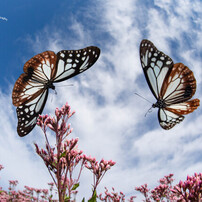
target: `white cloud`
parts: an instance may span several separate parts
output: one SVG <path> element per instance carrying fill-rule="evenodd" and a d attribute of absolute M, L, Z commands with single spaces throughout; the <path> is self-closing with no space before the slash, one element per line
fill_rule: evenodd
<path fill-rule="evenodd" d="M 57 95 L 50 94 L 44 112 L 54 113 L 55 107 L 61 107 L 67 100 L 76 113 L 70 120 L 74 129 L 74 136 L 78 136 L 80 148 L 88 154 L 100 159 L 103 157 L 108 160 L 112 159 L 118 163 L 109 171 L 107 177 L 103 181 L 102 186 L 115 187 L 117 191 L 122 190 L 129 194 L 135 187 L 147 182 L 152 185 L 156 184 L 158 179 L 170 173 L 174 173 L 175 180 L 184 179 L 187 174 L 191 175 L 195 172 L 199 172 L 201 167 L 201 161 L 197 153 L 201 154 L 200 146 L 201 116 L 200 109 L 185 118 L 183 122 L 170 131 L 163 131 L 158 124 L 156 110 L 144 117 L 150 105 L 132 93 L 137 92 L 152 101 L 154 100 L 144 78 L 139 59 L 139 44 L 143 38 L 148 37 L 161 50 L 172 57 L 182 58 L 195 73 L 198 83 L 198 89 L 200 93 L 201 58 L 192 57 L 193 52 L 183 43 L 188 43 L 181 35 L 195 34 L 199 40 L 201 36 L 201 29 L 192 30 L 190 26 L 199 22 L 196 14 L 193 22 L 192 16 L 194 12 L 201 16 L 201 12 L 198 8 L 200 2 L 194 3 L 190 1 L 166 2 L 158 0 L 154 5 L 127 0 L 123 2 L 114 0 L 97 3 L 95 20 L 97 24 L 93 30 L 86 30 L 85 23 L 74 20 L 70 28 L 75 35 L 75 39 L 63 37 L 66 30 L 53 30 L 49 38 L 50 26 L 45 28 L 32 39 L 36 53 L 49 48 L 57 51 L 65 48 L 64 44 L 70 44 L 67 48 L 73 47 L 82 48 L 95 42 L 101 45 L 101 56 L 93 67 L 74 79 L 67 81 L 67 83 L 73 83 L 74 87 L 57 88 Z M 22 172 L 33 172 L 32 176 L 37 176 L 36 172 L 44 173 L 43 166 L 34 166 L 26 144 L 32 144 L 32 138 L 38 143 L 39 139 L 36 128 L 26 140 L 17 138 L 12 125 L 5 125 L 3 118 L 0 122 L 7 127 L 3 131 L 2 141 L 11 141 L 11 148 L 5 147 L 1 148 L 4 153 L 14 151 L 16 146 L 19 152 L 17 157 L 24 160 L 22 170 L 13 171 L 20 181 Z M 100 31 L 108 34 L 109 38 L 102 38 L 98 43 L 93 35 Z M 176 47 L 171 47 L 168 39 L 179 43 L 177 55 L 172 54 Z M 10 102 L 10 113 L 2 109 L 1 113 L 10 118 L 15 115 Z M 12 160 L 5 159 L 2 163 L 10 165 L 8 176 L 11 176 Z M 201 51 L 200 47 L 195 39 L 190 38 L 192 46 Z M 1 96 L 0 100 L 5 104 L 8 97 Z M 81 190 L 82 195 L 86 194 L 85 184 Z M 88 179 L 90 184 L 92 179 L 84 176 L 84 179 Z M 48 40 L 44 44 L 44 35 Z M 11 140 L 9 138 L 12 134 Z"/>
<path fill-rule="evenodd" d="M 5 17 L 1 17 L 0 15 L 0 20 L 8 21 L 9 20 Z"/>

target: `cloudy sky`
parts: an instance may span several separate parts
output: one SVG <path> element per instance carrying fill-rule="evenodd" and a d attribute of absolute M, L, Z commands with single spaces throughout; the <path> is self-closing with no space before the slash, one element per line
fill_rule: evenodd
<path fill-rule="evenodd" d="M 51 90 L 44 110 L 45 114 L 53 114 L 56 107 L 60 107 L 67 102 L 76 113 L 70 120 L 74 130 L 72 137 L 79 137 L 79 148 L 87 154 L 97 158 L 116 161 L 116 165 L 109 171 L 99 187 L 99 193 L 104 191 L 104 186 L 113 187 L 118 191 L 123 191 L 126 195 L 137 194 L 133 187 L 148 183 L 150 187 L 154 187 L 159 179 L 165 175 L 173 172 L 176 184 L 180 179 L 184 181 L 187 175 L 191 175 L 195 172 L 201 172 L 202 164 L 202 149 L 201 145 L 202 115 L 200 106 L 194 113 L 187 115 L 183 122 L 167 132 L 159 126 L 156 108 L 145 117 L 145 114 L 152 105 L 137 96 L 133 92 L 139 93 L 154 104 L 155 100 L 149 89 L 144 77 L 139 57 L 139 45 L 142 39 L 149 39 L 155 44 L 157 48 L 171 57 L 175 63 L 181 62 L 188 66 L 194 73 L 197 81 L 197 89 L 195 97 L 201 99 L 202 65 L 202 2 L 198 0 L 154 0 L 150 1 L 126 0 L 87 1 L 79 0 L 72 1 L 64 0 L 58 1 L 54 0 L 34 1 L 20 0 L 16 1 L 8 0 L 1 0 L 0 5 L 0 78 L 0 163 L 6 168 L 0 172 L 0 186 L 8 188 L 8 180 L 20 180 L 19 189 L 26 185 L 43 189 L 51 180 L 42 161 L 35 153 L 33 143 L 37 142 L 42 147 L 44 140 L 42 132 L 37 126 L 27 137 L 20 138 L 16 131 L 17 120 L 15 108 L 12 104 L 11 94 L 14 83 L 23 71 L 23 66 L 25 62 L 35 55 L 47 50 L 55 51 L 77 49 L 92 45 L 98 46 L 101 50 L 101 55 L 95 65 L 84 73 L 63 83 L 58 83 L 57 94 Z M 85 172 L 81 180 L 80 192 L 78 199 L 84 196 L 88 198 L 91 192 L 92 176 L 89 172 Z M 60 87 L 64 84 L 73 84 L 73 86 Z"/>

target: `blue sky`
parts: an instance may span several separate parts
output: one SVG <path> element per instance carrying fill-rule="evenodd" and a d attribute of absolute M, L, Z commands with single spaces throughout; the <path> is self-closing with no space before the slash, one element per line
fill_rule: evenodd
<path fill-rule="evenodd" d="M 1 0 L 0 5 L 0 17 L 4 17 L 9 20 L 0 19 L 0 53 L 1 57 L 0 80 L 0 101 L 1 105 L 0 112 L 0 162 L 5 168 L 1 173 L 0 185 L 6 188 L 10 179 L 18 179 L 20 183 L 19 187 L 26 185 L 40 188 L 50 181 L 47 171 L 41 160 L 34 153 L 33 143 L 36 142 L 43 147 L 43 139 L 42 132 L 37 127 L 25 138 L 18 137 L 16 130 L 17 121 L 15 108 L 12 104 L 11 96 L 13 85 L 22 72 L 24 63 L 36 54 L 48 50 L 58 51 L 64 49 L 78 49 L 93 45 L 98 46 L 101 50 L 101 55 L 95 65 L 84 73 L 70 80 L 64 82 L 64 84 L 74 84 L 74 87 L 56 87 L 57 95 L 51 90 L 43 113 L 53 114 L 56 107 L 61 107 L 67 101 L 76 112 L 70 121 L 74 129 L 73 136 L 79 138 L 80 148 L 88 155 L 95 156 L 98 160 L 102 158 L 115 160 L 117 164 L 110 170 L 100 186 L 100 191 L 104 191 L 104 186 L 113 187 L 118 191 L 122 191 L 127 194 L 136 194 L 133 188 L 147 182 L 154 187 L 158 179 L 172 172 L 177 182 L 181 179 L 185 179 L 187 174 L 191 175 L 195 172 L 200 172 L 202 167 L 201 156 L 202 152 L 201 145 L 202 140 L 201 133 L 202 128 L 201 121 L 202 116 L 200 107 L 193 113 L 185 117 L 185 121 L 168 131 L 164 131 L 159 125 L 157 118 L 157 110 L 153 109 L 153 112 L 144 117 L 151 105 L 133 94 L 137 92 L 152 102 L 155 100 L 146 83 L 140 63 L 139 54 L 139 45 L 142 39 L 146 38 L 152 41 L 158 49 L 171 57 L 175 63 L 181 62 L 188 66 L 194 73 L 197 81 L 197 89 L 195 97 L 201 99 L 202 65 L 202 12 L 202 1 L 181 0 L 177 1 L 164 0 L 144 1 L 127 0 L 123 1 L 112 0 L 100 1 L 70 1 L 66 0 L 58 1 L 48 0 L 50 1 Z M 80 188 L 80 197 L 84 196 L 88 197 L 91 189 L 92 178 L 91 174 L 86 172 L 82 177 L 83 182 Z"/>

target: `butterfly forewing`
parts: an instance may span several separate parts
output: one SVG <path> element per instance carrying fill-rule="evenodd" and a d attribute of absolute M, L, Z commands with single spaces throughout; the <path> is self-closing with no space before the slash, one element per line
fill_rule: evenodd
<path fill-rule="evenodd" d="M 34 80 L 38 82 L 45 83 L 53 77 L 53 74 L 55 69 L 57 58 L 56 54 L 54 52 L 50 51 L 46 51 L 42 53 L 37 55 L 32 58 L 27 62 L 25 64 L 23 69 L 25 73 L 26 73 L 29 75 L 30 79 Z"/>
<path fill-rule="evenodd" d="M 160 95 L 160 91 L 164 82 L 164 81 L 169 74 L 172 69 L 173 63 L 172 59 L 168 56 L 158 50 L 153 44 L 153 43 L 147 40 L 143 40 L 140 45 L 140 58 L 142 67 L 148 84 L 154 96 L 158 99 Z"/>
<path fill-rule="evenodd" d="M 27 103 L 33 100 L 34 99 L 44 91 L 44 85 L 50 80 L 52 76 L 52 72 L 55 67 L 56 60 L 56 56 L 54 52 L 50 51 L 47 51 L 42 53 L 35 56 L 25 63 L 24 68 L 23 68 L 25 73 L 21 74 L 21 75 L 16 82 L 13 89 L 12 97 L 13 103 L 15 106 L 19 106 L 23 104 Z"/>
<path fill-rule="evenodd" d="M 92 46 L 86 48 L 78 50 L 63 50 L 57 53 L 57 59 L 58 57 L 56 68 L 57 66 L 54 78 L 54 82 L 58 82 L 69 79 L 70 78 L 76 75 L 81 73 L 91 67 L 97 60 L 100 54 L 100 49 L 96 47 Z"/>
<path fill-rule="evenodd" d="M 193 72 L 187 67 L 181 63 L 176 63 L 178 64 L 174 64 L 171 72 L 169 76 L 165 80 L 161 89 L 160 97 L 162 97 L 167 105 L 172 104 L 183 102 L 184 102 L 190 99 L 195 94 L 196 88 L 196 81 L 194 77 Z"/>

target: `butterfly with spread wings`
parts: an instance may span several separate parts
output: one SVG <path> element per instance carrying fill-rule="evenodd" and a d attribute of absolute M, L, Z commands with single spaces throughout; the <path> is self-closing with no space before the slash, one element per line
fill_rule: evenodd
<path fill-rule="evenodd" d="M 13 105 L 17 107 L 16 112 L 17 110 L 18 124 L 17 129 L 18 135 L 22 137 L 28 134 L 36 125 L 38 116 L 41 114 L 44 108 L 48 95 L 49 88 L 55 89 L 54 83 L 59 82 L 66 80 L 83 72 L 92 66 L 97 60 L 100 54 L 100 49 L 94 46 L 90 46 L 83 49 L 77 50 L 62 50 L 56 54 L 51 51 L 46 51 L 42 53 L 35 56 L 25 63 L 24 68 L 23 67 L 24 72 L 18 79 L 15 84 L 13 89 L 12 96 Z"/>
<path fill-rule="evenodd" d="M 174 64 L 171 58 L 162 52 L 157 49 L 151 41 L 147 40 L 142 40 L 140 47 L 140 59 L 141 63 L 146 79 L 151 91 L 156 99 L 158 99 L 156 103 L 151 106 L 154 108 L 159 108 L 158 113 L 158 119 L 161 127 L 167 130 L 173 128 L 177 124 L 184 120 L 184 115 L 188 114 L 194 111 L 201 104 L 199 99 L 188 100 L 192 98 L 195 93 L 196 89 L 196 81 L 193 73 L 188 67 L 181 63 Z"/>

